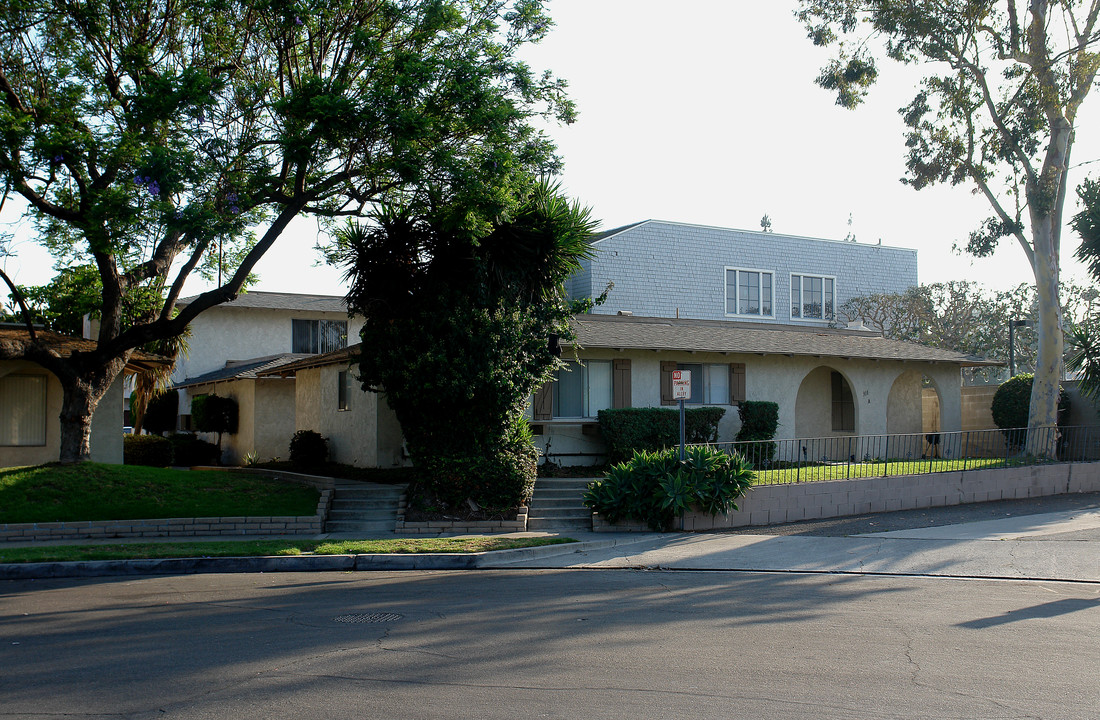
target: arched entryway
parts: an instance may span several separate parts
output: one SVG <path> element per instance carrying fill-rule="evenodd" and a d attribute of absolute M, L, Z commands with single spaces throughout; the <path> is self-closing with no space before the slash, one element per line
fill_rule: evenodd
<path fill-rule="evenodd" d="M 850 454 L 847 445 L 830 439 L 854 435 L 858 426 L 858 405 L 855 401 L 855 391 L 847 376 L 835 368 L 828 366 L 819 366 L 808 373 L 800 384 L 796 399 L 794 436 L 801 439 L 825 438 L 825 441 L 805 444 L 800 450 L 806 459 L 820 460 L 824 459 L 833 460 L 846 458 Z"/>

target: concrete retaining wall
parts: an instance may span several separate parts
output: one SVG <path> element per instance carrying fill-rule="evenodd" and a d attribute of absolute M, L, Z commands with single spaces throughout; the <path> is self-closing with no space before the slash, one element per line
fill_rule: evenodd
<path fill-rule="evenodd" d="M 704 514 L 689 513 L 684 516 L 684 530 L 695 531 L 774 524 L 861 514 L 964 504 L 968 503 L 1086 492 L 1100 492 L 1100 463 L 1068 463 L 1014 468 L 973 470 L 944 473 L 756 486 L 738 504 L 740 509 L 725 516 L 712 517 Z M 594 514 L 593 530 L 597 532 L 616 532 L 646 530 L 643 526 L 627 524 L 611 524 Z"/>
<path fill-rule="evenodd" d="M 740 510 L 725 516 L 713 517 L 694 513 L 684 516 L 684 529 L 688 531 L 772 524 L 861 514 L 1070 493 L 1100 491 L 1100 463 L 1072 463 L 1012 468 L 963 471 L 945 473 L 778 485 L 756 486 L 739 504 Z"/>

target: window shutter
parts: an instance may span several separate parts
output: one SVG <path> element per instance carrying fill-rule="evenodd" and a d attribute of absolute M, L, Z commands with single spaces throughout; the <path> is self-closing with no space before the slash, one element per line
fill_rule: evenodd
<path fill-rule="evenodd" d="M 612 408 L 626 408 L 631 407 L 631 359 L 615 359 L 613 362 L 613 391 Z"/>
<path fill-rule="evenodd" d="M 729 384 L 730 392 L 730 403 L 734 405 L 739 404 L 747 399 L 746 394 L 746 368 L 744 363 L 730 363 L 730 380 Z"/>
<path fill-rule="evenodd" d="M 548 381 L 535 392 L 533 402 L 533 420 L 538 421 L 548 420 L 552 419 L 553 403 L 553 381 Z"/>
<path fill-rule="evenodd" d="M 674 361 L 662 361 L 660 367 L 660 393 L 662 405 L 675 405 L 676 401 L 673 399 L 672 384 L 672 374 L 677 368 L 677 363 Z"/>

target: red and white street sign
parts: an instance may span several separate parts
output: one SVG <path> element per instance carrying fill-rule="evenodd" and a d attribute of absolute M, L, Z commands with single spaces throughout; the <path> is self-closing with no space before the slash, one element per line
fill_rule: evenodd
<path fill-rule="evenodd" d="M 679 399 L 689 400 L 691 397 L 691 371 L 676 370 L 672 372 L 672 388 L 673 394 L 672 396 L 674 400 Z"/>

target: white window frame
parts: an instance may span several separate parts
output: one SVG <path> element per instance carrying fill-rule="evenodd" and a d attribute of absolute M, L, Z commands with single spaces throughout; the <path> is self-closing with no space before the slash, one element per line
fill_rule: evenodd
<path fill-rule="evenodd" d="M 566 361 L 571 365 L 578 365 L 583 372 L 582 383 L 582 415 L 560 415 L 560 373 L 569 372 L 564 368 L 559 369 L 555 374 L 552 403 L 551 418 L 555 420 L 560 419 L 584 419 L 596 417 L 599 409 L 608 409 L 613 406 L 614 382 L 614 369 L 612 360 L 581 360 L 579 361 Z M 589 378 L 590 367 L 594 364 L 606 365 L 609 373 L 608 395 L 605 407 L 598 407 L 593 411 L 594 404 L 591 395 L 591 384 Z"/>
<path fill-rule="evenodd" d="M 776 305 L 775 298 L 776 292 L 775 275 L 774 271 L 760 269 L 726 266 L 723 271 L 723 282 L 725 309 L 726 317 L 761 318 L 774 318 Z M 740 276 L 742 272 L 758 274 L 757 290 L 761 299 L 761 312 L 757 314 L 739 312 L 740 304 Z M 771 313 L 763 313 L 763 275 L 771 277 L 771 297 L 770 301 Z M 729 275 L 731 271 L 737 273 L 734 284 L 735 290 L 734 307 L 731 312 L 729 304 Z"/>
<path fill-rule="evenodd" d="M 837 306 L 837 277 L 812 273 L 804 273 L 792 272 L 789 279 L 790 295 L 791 319 L 819 323 L 828 323 L 835 321 Z M 807 317 L 803 315 L 805 291 L 803 284 L 806 278 L 818 279 L 822 281 L 822 317 Z M 825 281 L 832 281 L 832 311 L 831 315 L 825 315 Z M 799 299 L 798 305 L 799 313 L 795 315 L 794 310 L 795 277 L 800 278 L 797 290 Z"/>

